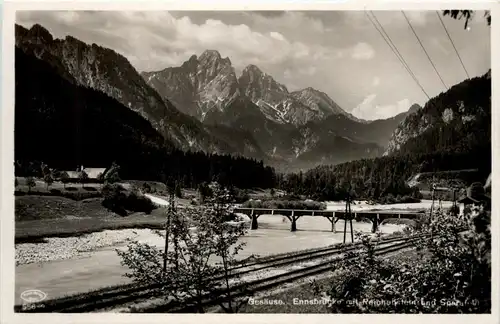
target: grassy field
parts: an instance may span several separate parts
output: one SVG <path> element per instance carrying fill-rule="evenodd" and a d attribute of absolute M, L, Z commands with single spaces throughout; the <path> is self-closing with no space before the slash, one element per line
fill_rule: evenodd
<path fill-rule="evenodd" d="M 149 216 L 143 213 L 138 213 L 124 217 L 117 216 L 103 217 L 84 217 L 67 219 L 61 218 L 58 219 L 50 218 L 26 221 L 17 221 L 15 224 L 16 230 L 15 237 L 16 243 L 34 243 L 43 242 L 43 238 L 50 237 L 60 237 L 79 236 L 90 233 L 106 230 L 113 230 L 133 228 L 147 228 L 156 229 L 163 228 L 165 220 L 165 209 L 155 209 Z"/>
<path fill-rule="evenodd" d="M 110 212 L 101 205 L 103 198 L 93 198 L 76 201 L 68 198 L 57 196 L 47 196 L 28 195 L 15 197 L 15 218 L 16 222 L 39 220 L 54 219 L 94 218 L 116 216 L 116 214 Z"/>
<path fill-rule="evenodd" d="M 69 183 L 65 184 L 60 181 L 54 181 L 48 189 L 61 189 L 73 187 L 79 188 L 86 187 L 91 187 L 99 189 L 103 186 L 98 183 L 88 183 L 82 184 L 74 182 L 75 183 Z M 32 191 L 36 191 L 43 190 L 47 191 L 47 186 L 45 182 L 40 179 L 35 179 L 35 186 L 31 188 Z M 26 184 L 26 178 L 22 177 L 16 177 L 19 186 L 16 186 L 16 190 L 28 191 L 28 187 Z"/>
<path fill-rule="evenodd" d="M 16 231 L 15 235 L 16 243 L 41 242 L 44 237 L 56 237 L 78 236 L 93 232 L 111 229 L 142 228 L 161 228 L 165 218 L 165 209 L 159 208 L 148 215 L 141 213 L 136 213 L 123 217 L 111 212 L 102 205 L 103 198 L 100 197 L 101 184 L 63 184 L 55 181 L 48 189 L 43 181 L 36 180 L 36 186 L 28 190 L 24 178 L 18 178 L 18 185 L 16 189 L 15 204 L 15 225 Z M 82 199 L 89 196 L 94 198 Z"/>

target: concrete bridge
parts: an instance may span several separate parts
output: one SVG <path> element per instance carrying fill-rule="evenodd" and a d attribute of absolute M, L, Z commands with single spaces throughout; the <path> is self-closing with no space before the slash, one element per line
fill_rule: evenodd
<path fill-rule="evenodd" d="M 235 208 L 233 212 L 248 215 L 251 219 L 251 229 L 254 230 L 258 229 L 258 218 L 262 215 L 278 215 L 287 217 L 291 224 L 291 231 L 293 232 L 297 230 L 297 221 L 301 216 L 318 217 L 325 217 L 331 222 L 331 231 L 336 233 L 335 224 L 341 219 L 347 220 L 354 219 L 358 221 L 364 218 L 370 220 L 372 223 L 372 233 L 376 232 L 379 225 L 385 220 L 391 218 L 415 219 L 424 214 L 425 212 L 386 211 L 369 211 L 351 212 L 350 215 L 344 211 L 309 210 L 277 209 L 255 208 Z"/>

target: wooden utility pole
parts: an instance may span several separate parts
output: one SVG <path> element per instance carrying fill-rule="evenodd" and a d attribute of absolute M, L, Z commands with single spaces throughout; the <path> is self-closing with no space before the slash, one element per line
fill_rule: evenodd
<path fill-rule="evenodd" d="M 453 199 L 452 208 L 453 214 L 454 216 L 458 216 L 459 213 L 457 203 L 457 192 L 458 188 L 457 187 L 453 187 Z"/>
<path fill-rule="evenodd" d="M 168 247 L 169 243 L 170 227 L 171 215 L 174 211 L 174 201 L 175 203 L 174 190 L 170 188 L 169 193 L 169 205 L 167 211 L 167 219 L 165 229 L 165 244 L 164 251 L 165 257 L 164 255 L 163 270 L 164 274 L 166 274 L 167 269 Z"/>
<path fill-rule="evenodd" d="M 431 190 L 432 189 L 431 193 L 432 197 L 432 202 L 430 212 L 430 221 L 431 225 L 430 229 L 431 229 L 430 235 L 431 239 L 433 238 L 432 223 L 433 215 L 433 211 L 435 195 L 435 184 L 433 180 L 432 186 Z"/>
<path fill-rule="evenodd" d="M 432 217 L 434 204 L 435 198 L 435 184 L 433 181 L 431 189 L 431 196 L 432 202 L 430 212 L 430 219 L 432 222 Z"/>
<path fill-rule="evenodd" d="M 346 200 L 346 207 L 344 223 L 344 234 L 343 241 L 344 245 L 346 242 L 347 224 L 347 220 L 349 220 L 351 233 L 351 238 L 352 244 L 354 241 L 353 232 L 351 212 L 351 199 L 350 195 L 351 187 L 350 185 L 347 193 Z"/>
<path fill-rule="evenodd" d="M 170 217 L 173 210 L 174 196 L 174 191 L 169 188 L 167 173 L 166 156 L 163 159 L 163 167 L 164 183 L 168 191 L 169 189 L 169 205 L 167 211 L 167 217 L 165 227 L 165 244 L 164 251 L 163 270 L 163 274 L 166 275 L 167 269 L 168 249 L 170 230 Z M 164 145 L 165 155 L 167 152 L 167 137 L 165 124 L 166 116 L 166 109 L 164 109 L 164 117 L 161 126 L 163 127 L 164 139 Z"/>
<path fill-rule="evenodd" d="M 353 228 L 352 222 L 352 218 L 351 205 L 349 200 L 349 218 L 351 234 L 351 242 L 354 243 Z"/>

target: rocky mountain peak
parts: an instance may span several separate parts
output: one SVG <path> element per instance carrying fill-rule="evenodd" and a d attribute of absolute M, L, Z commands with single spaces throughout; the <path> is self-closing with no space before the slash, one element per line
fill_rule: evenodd
<path fill-rule="evenodd" d="M 19 37 L 29 38 L 32 42 L 36 43 L 43 44 L 49 43 L 53 41 L 53 37 L 47 29 L 42 26 L 38 24 L 34 24 L 29 30 L 21 26 L 16 24 L 15 29 L 16 39 Z"/>
<path fill-rule="evenodd" d="M 255 74 L 262 75 L 264 74 L 256 65 L 250 64 L 243 69 L 242 74 L 242 75 L 249 74 Z"/>
<path fill-rule="evenodd" d="M 200 61 L 206 60 L 221 59 L 221 57 L 220 53 L 216 50 L 205 50 L 201 55 L 200 57 Z"/>
<path fill-rule="evenodd" d="M 282 96 L 288 94 L 288 89 L 284 85 L 279 83 L 275 81 L 273 77 L 264 72 L 259 68 L 255 65 L 251 64 L 244 68 L 241 75 L 238 80 L 240 86 L 243 90 L 254 102 L 258 101 L 256 94 L 258 93 L 268 99 L 272 99 L 270 97 Z"/>
<path fill-rule="evenodd" d="M 155 72 L 144 72 L 142 75 L 148 84 L 157 90 L 162 97 L 171 100 L 183 112 L 195 117 L 200 120 L 204 120 L 207 113 L 213 110 L 220 112 L 225 110 L 226 106 L 234 100 L 238 94 L 239 90 L 236 75 L 229 58 L 223 58 L 217 50 L 206 50 L 199 56 L 193 55 L 179 67 L 173 67 Z"/>
<path fill-rule="evenodd" d="M 38 24 L 34 24 L 29 31 L 29 32 L 32 37 L 35 36 L 40 39 L 47 41 L 52 41 L 53 39 L 52 35 L 50 33 L 47 29 L 42 26 Z"/>
<path fill-rule="evenodd" d="M 411 114 L 418 111 L 423 108 L 418 104 L 413 104 L 409 109 L 407 113 L 410 114 Z"/>
<path fill-rule="evenodd" d="M 223 58 L 217 50 L 206 50 L 199 56 L 198 61 L 200 64 L 205 66 L 210 65 L 230 66 L 231 62 L 228 57 L 224 58 Z M 194 60 L 193 55 L 190 59 L 190 61 Z"/>

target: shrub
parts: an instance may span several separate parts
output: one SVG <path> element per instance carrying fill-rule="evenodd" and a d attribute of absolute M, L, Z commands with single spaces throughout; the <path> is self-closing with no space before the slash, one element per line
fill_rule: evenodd
<path fill-rule="evenodd" d="M 228 194 L 222 190 L 214 189 L 215 197 L 207 200 L 207 206 L 194 208 L 188 207 L 179 210 L 171 209 L 169 226 L 167 234 L 172 247 L 167 246 L 168 250 L 136 241 L 131 241 L 125 250 L 116 250 L 121 259 L 121 264 L 127 268 L 126 277 L 130 278 L 140 286 L 154 285 L 160 288 L 158 292 L 163 298 L 177 301 L 184 306 L 193 306 L 196 312 L 205 313 L 207 307 L 204 303 L 204 297 L 224 290 L 224 300 L 219 303 L 223 310 L 229 313 L 235 313 L 244 305 L 248 303 L 247 298 L 239 298 L 248 294 L 245 288 L 234 289 L 237 281 L 229 279 L 239 274 L 230 271 L 238 262 L 236 257 L 246 244 L 239 239 L 247 232 L 244 224 L 228 225 L 224 220 L 231 214 L 227 202 Z M 196 235 L 191 235 L 191 226 L 197 227 Z M 213 280 L 215 275 L 222 275 L 224 280 Z M 158 231 L 155 233 L 165 238 L 164 234 Z M 208 262 L 214 259 L 218 262 Z"/>
<path fill-rule="evenodd" d="M 450 206 L 449 213 L 452 215 L 458 215 L 460 211 L 458 206 L 456 205 L 455 205 L 451 207 Z"/>
<path fill-rule="evenodd" d="M 52 173 L 49 169 L 44 175 L 43 179 L 46 184 L 47 188 L 47 189 L 53 184 L 54 180 L 54 178 Z"/>
<path fill-rule="evenodd" d="M 121 186 L 105 184 L 102 191 L 104 199 L 102 203 L 103 206 L 119 215 L 124 216 L 128 215 L 128 211 L 124 208 L 123 203 L 126 198 L 123 188 Z"/>
<path fill-rule="evenodd" d="M 326 210 L 326 204 L 314 201 L 290 200 L 263 200 L 265 201 L 257 200 L 250 200 L 243 203 L 241 207 L 248 208 L 258 208 L 281 209 L 294 209 L 317 210 Z"/>
<path fill-rule="evenodd" d="M 112 184 L 120 181 L 121 180 L 119 174 L 120 168 L 117 164 L 113 162 L 111 167 L 110 168 L 105 174 L 103 178 L 105 182 Z"/>
<path fill-rule="evenodd" d="M 82 185 L 83 188 L 83 184 L 87 182 L 89 179 L 88 174 L 83 170 L 82 170 L 78 173 L 78 177 L 79 181 Z"/>
<path fill-rule="evenodd" d="M 291 193 L 286 195 L 285 195 L 280 199 L 285 200 L 301 200 L 301 199 L 300 195 L 294 194 L 295 193 Z"/>
<path fill-rule="evenodd" d="M 339 275 L 325 291 L 325 295 L 337 302 L 330 304 L 330 311 L 339 313 L 491 313 L 491 253 L 490 212 L 479 209 L 468 218 L 460 219 L 437 211 L 430 224 L 422 226 L 420 233 L 433 234 L 433 236 L 416 241 L 417 255 L 413 262 L 401 261 L 389 261 L 374 255 L 375 244 L 367 235 L 358 235 L 359 239 L 363 242 L 364 251 L 351 254 L 354 258 L 339 262 L 335 265 Z M 368 301 L 388 301 L 385 303 L 346 303 L 347 300 Z M 395 304 L 396 300 L 409 302 Z"/>
<path fill-rule="evenodd" d="M 183 198 L 182 188 L 181 188 L 180 184 L 177 184 L 175 187 L 175 196 L 178 198 Z"/>
<path fill-rule="evenodd" d="M 146 182 L 144 182 L 142 186 L 142 191 L 146 193 L 151 193 L 152 191 L 151 186 Z"/>
<path fill-rule="evenodd" d="M 136 212 L 144 212 L 147 214 L 149 214 L 156 208 L 152 201 L 146 197 L 141 195 L 139 195 L 135 192 L 131 192 L 127 197 L 124 203 L 124 205 L 125 209 Z"/>
<path fill-rule="evenodd" d="M 210 187 L 207 183 L 203 183 L 199 185 L 198 189 L 200 197 L 200 199 L 202 203 L 208 198 L 212 197 L 213 193 L 212 189 Z"/>
<path fill-rule="evenodd" d="M 59 178 L 63 184 L 64 189 L 65 188 L 67 183 L 69 182 L 69 176 L 67 172 L 65 171 L 61 171 L 63 172 L 60 172 L 58 176 L 59 176 Z"/>
<path fill-rule="evenodd" d="M 28 187 L 28 192 L 31 192 L 31 189 L 36 186 L 36 183 L 34 178 L 32 177 L 27 177 L 26 180 L 26 184 Z"/>
<path fill-rule="evenodd" d="M 62 191 L 58 189 L 50 189 L 50 193 L 56 196 L 62 196 Z"/>
<path fill-rule="evenodd" d="M 84 186 L 83 189 L 87 191 L 91 191 L 95 192 L 99 190 L 98 189 L 94 187 L 92 187 Z"/>
<path fill-rule="evenodd" d="M 234 188 L 234 189 L 230 191 L 231 201 L 233 203 L 243 203 L 249 200 L 251 198 L 250 197 L 247 190 L 240 190 L 236 188 Z"/>
<path fill-rule="evenodd" d="M 381 197 L 377 200 L 377 203 L 382 204 L 390 204 L 411 203 L 417 203 L 421 201 L 420 199 L 414 196 L 404 195 L 405 196 L 398 195 L 395 197 L 391 194 L 390 193 L 385 196 Z"/>
<path fill-rule="evenodd" d="M 68 187 L 64 190 L 71 191 L 78 191 L 78 188 L 74 187 Z"/>
<path fill-rule="evenodd" d="M 114 185 L 108 184 L 103 187 L 103 194 L 104 198 L 102 205 L 108 209 L 122 216 L 126 216 L 128 213 L 128 211 L 137 212 L 144 212 L 148 214 L 157 207 L 146 197 L 141 195 L 136 192 L 129 192 L 128 195 L 126 191 L 121 185 Z"/>

